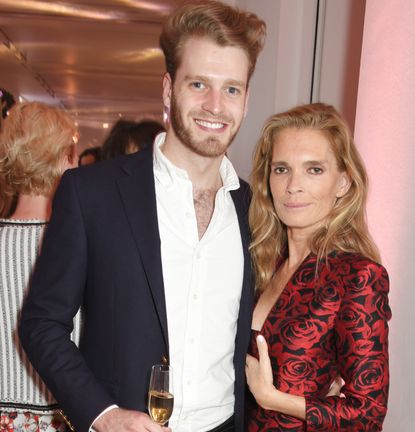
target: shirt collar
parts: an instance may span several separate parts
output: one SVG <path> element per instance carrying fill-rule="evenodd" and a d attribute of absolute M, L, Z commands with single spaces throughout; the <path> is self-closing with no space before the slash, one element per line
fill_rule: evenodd
<path fill-rule="evenodd" d="M 182 179 L 190 181 L 189 177 L 186 171 L 176 166 L 165 156 L 161 150 L 161 146 L 164 144 L 166 137 L 166 131 L 156 136 L 154 143 L 153 160 L 154 173 L 155 177 L 162 185 L 167 187 L 172 185 L 175 181 L 175 180 Z M 233 166 L 229 159 L 225 156 L 222 160 L 220 167 L 220 173 L 223 185 L 222 189 L 226 192 L 232 190 L 237 190 L 240 186 L 239 179 Z"/>

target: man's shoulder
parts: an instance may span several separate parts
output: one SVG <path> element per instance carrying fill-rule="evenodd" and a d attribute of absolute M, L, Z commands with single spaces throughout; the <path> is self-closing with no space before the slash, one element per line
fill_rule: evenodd
<path fill-rule="evenodd" d="M 239 195 L 240 199 L 241 199 L 247 204 L 249 204 L 251 199 L 251 190 L 250 186 L 246 181 L 241 178 L 239 178 L 240 187 L 239 188 L 237 191 L 237 195 Z"/>
<path fill-rule="evenodd" d="M 67 175 L 74 176 L 75 179 L 84 183 L 95 182 L 102 182 L 106 183 L 109 179 L 111 181 L 123 175 L 144 172 L 143 169 L 144 166 L 152 167 L 152 153 L 146 150 L 133 154 L 117 156 L 111 159 L 84 166 L 81 166 L 70 171 Z"/>
<path fill-rule="evenodd" d="M 247 182 L 243 179 L 239 177 L 240 186 L 242 190 L 250 190 L 250 187 L 248 182 Z"/>

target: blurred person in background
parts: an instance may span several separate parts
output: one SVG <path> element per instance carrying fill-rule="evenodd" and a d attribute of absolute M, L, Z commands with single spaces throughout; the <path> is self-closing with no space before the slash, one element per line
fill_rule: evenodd
<path fill-rule="evenodd" d="M 7 116 L 8 112 L 15 103 L 15 100 L 12 94 L 7 91 L 3 88 L 0 88 L 0 120 L 0 132 L 2 127 L 3 121 Z"/>
<path fill-rule="evenodd" d="M 16 208 L 8 219 L 0 219 L 0 337 L 1 344 L 0 357 L 0 431 L 65 431 L 65 423 L 58 413 L 55 399 L 37 374 L 24 353 L 18 338 L 17 329 L 21 306 L 28 289 L 28 283 L 40 249 L 44 232 L 50 218 L 52 197 L 62 174 L 67 169 L 77 166 L 78 157 L 74 140 L 77 134 L 77 129 L 69 115 L 58 109 L 40 103 L 33 102 L 17 104 L 12 108 L 0 134 L 0 176 L 2 187 L 2 199 L 18 195 Z M 79 315 L 75 318 L 76 330 L 73 335 L 75 341 L 79 340 Z M 65 245 L 55 245 L 59 248 Z"/>
<path fill-rule="evenodd" d="M 247 404 L 247 431 L 341 431 L 368 432 L 381 431 L 387 408 L 389 381 L 388 354 L 388 324 L 391 314 L 388 302 L 389 281 L 387 272 L 381 264 L 378 250 L 369 233 L 365 216 L 367 189 L 367 177 L 364 165 L 345 121 L 331 105 L 318 103 L 298 107 L 270 118 L 265 125 L 255 153 L 251 185 L 253 193 L 250 209 L 250 223 L 252 234 L 251 250 L 256 276 L 257 300 L 253 316 L 251 344 L 246 370 L 248 384 L 254 398 Z M 328 395 L 330 385 L 337 376 L 343 380 L 341 394 Z"/>
<path fill-rule="evenodd" d="M 0 88 L 0 132 L 4 122 L 8 115 L 8 113 L 11 108 L 15 103 L 15 100 L 12 94 L 7 91 L 3 88 Z M 0 177 L 0 217 L 8 217 L 15 207 L 16 206 L 17 198 L 16 196 L 9 197 L 8 195 L 7 198 L 3 192 L 5 188 L 2 183 L 2 179 Z"/>
<path fill-rule="evenodd" d="M 79 166 L 87 165 L 92 164 L 98 162 L 102 159 L 102 148 L 97 146 L 95 147 L 90 147 L 85 149 L 80 153 L 79 158 Z"/>
<path fill-rule="evenodd" d="M 102 146 L 102 159 L 107 160 L 119 155 L 131 154 L 152 146 L 155 138 L 157 134 L 165 130 L 161 124 L 152 120 L 145 120 L 138 122 L 123 120 L 119 120 L 113 127 Z"/>

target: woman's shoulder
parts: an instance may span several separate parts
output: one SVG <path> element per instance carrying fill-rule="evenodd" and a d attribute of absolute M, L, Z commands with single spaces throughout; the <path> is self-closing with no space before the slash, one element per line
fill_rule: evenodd
<path fill-rule="evenodd" d="M 329 267 L 334 270 L 338 271 L 342 269 L 355 272 L 362 271 L 370 271 L 383 272 L 387 273 L 387 272 L 383 265 L 373 260 L 358 253 L 348 252 L 334 252 L 329 254 L 327 262 Z"/>
<path fill-rule="evenodd" d="M 339 252 L 330 255 L 328 261 L 329 271 L 335 274 L 341 279 L 346 290 L 351 289 L 355 291 L 368 289 L 376 291 L 381 291 L 388 292 L 389 288 L 389 277 L 387 271 L 383 265 L 369 258 L 357 253 Z"/>

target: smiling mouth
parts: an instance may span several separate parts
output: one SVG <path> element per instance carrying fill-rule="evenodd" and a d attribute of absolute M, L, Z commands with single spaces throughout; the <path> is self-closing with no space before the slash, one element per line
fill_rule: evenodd
<path fill-rule="evenodd" d="M 195 123 L 201 127 L 208 130 L 213 131 L 218 131 L 222 129 L 226 128 L 227 125 L 225 123 L 219 122 L 212 122 L 205 120 L 195 119 Z"/>

